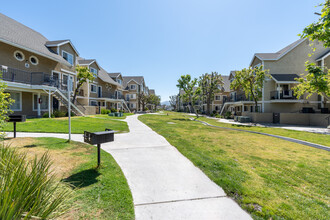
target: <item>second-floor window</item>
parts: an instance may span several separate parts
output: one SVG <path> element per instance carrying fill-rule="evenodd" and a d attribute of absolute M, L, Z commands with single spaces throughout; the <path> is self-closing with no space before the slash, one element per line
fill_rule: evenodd
<path fill-rule="evenodd" d="M 221 96 L 215 96 L 215 100 L 221 100 Z"/>
<path fill-rule="evenodd" d="M 130 85 L 130 89 L 133 90 L 137 89 L 136 88 L 136 85 Z"/>
<path fill-rule="evenodd" d="M 94 77 L 96 78 L 98 75 L 97 69 L 90 67 L 90 72 L 93 73 Z"/>
<path fill-rule="evenodd" d="M 73 55 L 65 51 L 62 51 L 62 57 L 72 65 L 74 64 Z"/>
<path fill-rule="evenodd" d="M 120 84 L 122 84 L 122 80 L 121 79 L 117 79 L 117 82 Z"/>
<path fill-rule="evenodd" d="M 93 84 L 91 84 L 91 91 L 92 93 L 96 93 L 97 91 L 97 86 Z"/>

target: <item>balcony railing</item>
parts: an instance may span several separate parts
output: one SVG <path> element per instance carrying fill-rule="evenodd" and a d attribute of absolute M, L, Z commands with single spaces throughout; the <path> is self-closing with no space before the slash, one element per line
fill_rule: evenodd
<path fill-rule="evenodd" d="M 104 91 L 106 92 L 102 92 L 102 94 L 98 94 L 98 98 L 103 98 L 118 99 L 124 99 L 124 96 L 120 94 L 108 92 Z"/>
<path fill-rule="evenodd" d="M 298 99 L 294 94 L 293 90 L 285 90 L 283 91 L 271 91 L 270 94 L 270 99 L 273 100 L 298 100 Z"/>
<path fill-rule="evenodd" d="M 239 95 L 232 96 L 230 99 L 230 102 L 247 101 L 251 101 L 252 100 L 248 98 L 244 95 L 246 94 L 241 94 Z"/>
<path fill-rule="evenodd" d="M 9 67 L 6 68 L 0 67 L 1 79 L 5 81 L 12 82 L 21 83 L 31 85 L 44 85 L 58 88 L 62 90 L 67 90 L 67 82 L 63 82 L 49 74 L 42 72 L 30 72 L 22 70 Z"/>

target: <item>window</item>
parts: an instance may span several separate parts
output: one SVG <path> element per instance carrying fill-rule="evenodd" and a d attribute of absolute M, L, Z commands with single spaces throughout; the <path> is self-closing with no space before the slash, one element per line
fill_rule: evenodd
<path fill-rule="evenodd" d="M 68 85 L 68 75 L 64 74 L 62 76 L 62 81 L 63 79 L 62 84 L 64 85 Z"/>
<path fill-rule="evenodd" d="M 221 100 L 221 97 L 219 96 L 215 96 L 215 100 Z"/>
<path fill-rule="evenodd" d="M 34 56 L 30 56 L 30 61 L 32 65 L 37 65 L 38 63 L 38 58 Z"/>
<path fill-rule="evenodd" d="M 90 106 L 98 106 L 98 105 L 97 101 L 93 100 L 90 101 Z"/>
<path fill-rule="evenodd" d="M 120 84 L 122 84 L 122 80 L 121 79 L 117 79 L 117 82 Z"/>
<path fill-rule="evenodd" d="M 250 112 L 253 112 L 253 106 L 250 106 Z"/>
<path fill-rule="evenodd" d="M 24 54 L 20 51 L 15 51 L 14 53 L 14 57 L 19 61 L 23 61 L 25 58 Z"/>
<path fill-rule="evenodd" d="M 133 90 L 137 89 L 136 88 L 136 85 L 130 85 L 130 89 Z"/>
<path fill-rule="evenodd" d="M 244 111 L 248 111 L 248 106 L 244 106 Z"/>
<path fill-rule="evenodd" d="M 62 57 L 72 65 L 73 65 L 74 61 L 73 59 L 73 55 L 65 51 L 62 51 Z"/>
<path fill-rule="evenodd" d="M 93 93 L 97 93 L 97 86 L 93 84 L 92 83 L 90 89 L 91 87 L 91 92 Z"/>
<path fill-rule="evenodd" d="M 135 103 L 131 103 L 131 108 L 135 108 Z"/>
<path fill-rule="evenodd" d="M 90 67 L 90 72 L 93 73 L 94 77 L 96 78 L 98 76 L 98 72 L 97 69 Z"/>
<path fill-rule="evenodd" d="M 41 94 L 40 97 L 41 102 L 40 106 L 40 110 L 48 110 L 48 95 L 45 95 Z M 38 110 L 38 95 L 36 94 L 34 94 L 33 101 L 33 110 L 36 111 Z"/>
<path fill-rule="evenodd" d="M 130 98 L 132 99 L 136 99 L 136 94 L 130 94 Z"/>
<path fill-rule="evenodd" d="M 21 92 L 9 92 L 10 94 L 10 98 L 14 100 L 15 102 L 11 104 L 10 109 L 14 111 L 22 111 L 22 96 Z"/>

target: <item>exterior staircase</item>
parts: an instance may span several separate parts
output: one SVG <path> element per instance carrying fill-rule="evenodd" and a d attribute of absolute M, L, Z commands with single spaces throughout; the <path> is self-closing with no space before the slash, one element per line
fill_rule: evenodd
<path fill-rule="evenodd" d="M 67 92 L 62 91 L 58 89 L 56 89 L 55 94 L 54 92 L 53 96 L 68 108 L 68 105 L 69 101 L 67 96 Z M 85 116 L 83 112 L 74 104 L 73 104 L 70 99 L 70 104 L 72 112 L 74 112 L 76 115 L 81 116 Z"/>
<path fill-rule="evenodd" d="M 127 109 L 130 114 L 131 112 L 125 100 L 123 98 L 122 100 L 122 105 Z"/>

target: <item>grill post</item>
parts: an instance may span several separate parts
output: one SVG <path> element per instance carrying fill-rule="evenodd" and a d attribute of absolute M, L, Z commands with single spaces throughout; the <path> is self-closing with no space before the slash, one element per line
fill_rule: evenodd
<path fill-rule="evenodd" d="M 101 144 L 97 144 L 97 148 L 98 158 L 98 166 L 97 166 L 99 169 L 101 161 L 101 157 L 100 152 Z"/>
<path fill-rule="evenodd" d="M 16 138 L 16 122 L 13 122 L 14 130 L 14 138 Z"/>

